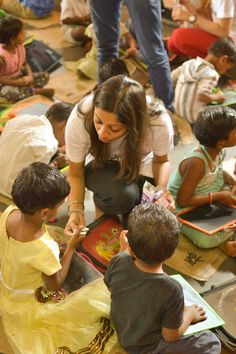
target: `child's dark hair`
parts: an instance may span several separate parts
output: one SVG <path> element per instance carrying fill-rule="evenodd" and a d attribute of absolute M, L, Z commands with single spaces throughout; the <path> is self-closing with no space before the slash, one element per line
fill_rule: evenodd
<path fill-rule="evenodd" d="M 101 82 L 104 82 L 110 78 L 119 75 L 123 75 L 130 76 L 126 65 L 124 61 L 118 58 L 113 58 L 108 61 L 104 63 L 100 70 L 99 76 Z"/>
<path fill-rule="evenodd" d="M 217 144 L 220 140 L 227 140 L 229 135 L 232 131 L 232 130 L 236 128 L 236 111 L 228 107 L 222 106 L 209 106 L 203 109 L 198 113 L 198 117 L 196 122 L 194 128 L 195 135 L 200 144 L 207 147 L 215 148 Z"/>
<path fill-rule="evenodd" d="M 177 218 L 169 211 L 160 205 L 148 203 L 144 203 L 135 207 L 130 214 L 128 220 L 128 231 L 127 236 L 130 247 L 138 259 L 149 265 L 153 265 L 161 263 L 170 257 L 174 252 L 178 244 L 179 228 L 179 224 Z"/>
<path fill-rule="evenodd" d="M 212 44 L 208 50 L 208 53 L 213 55 L 218 58 L 224 55 L 228 56 L 228 60 L 233 63 L 236 63 L 236 46 L 233 40 L 229 37 L 224 37 L 217 40 Z"/>
<path fill-rule="evenodd" d="M 54 119 L 52 120 L 60 122 L 64 121 L 67 121 L 74 107 L 74 105 L 70 103 L 62 102 L 57 102 L 50 107 L 45 114 L 45 115 L 49 120 Z"/>
<path fill-rule="evenodd" d="M 59 170 L 44 163 L 39 162 L 35 162 L 20 171 L 14 182 L 11 193 L 13 200 L 16 205 L 23 213 L 33 215 L 39 210 L 45 208 L 53 209 L 58 203 L 63 201 L 68 195 L 70 191 L 70 187 L 66 178 Z"/>
<path fill-rule="evenodd" d="M 9 44 L 11 40 L 16 38 L 18 34 L 22 31 L 23 27 L 23 22 L 19 19 L 12 16 L 8 16 L 0 18 L 0 43 L 5 44 Z"/>

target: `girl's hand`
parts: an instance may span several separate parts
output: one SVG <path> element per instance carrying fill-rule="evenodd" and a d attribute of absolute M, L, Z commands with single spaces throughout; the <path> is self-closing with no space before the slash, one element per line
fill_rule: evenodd
<path fill-rule="evenodd" d="M 84 218 L 81 213 L 77 212 L 72 212 L 67 223 L 64 231 L 65 235 L 70 236 L 72 236 L 74 233 L 80 226 L 85 227 L 85 222 Z"/>
<path fill-rule="evenodd" d="M 222 191 L 217 193 L 220 193 L 219 198 L 216 198 L 219 200 L 227 204 L 231 204 L 236 205 L 236 199 L 233 194 L 232 191 Z"/>

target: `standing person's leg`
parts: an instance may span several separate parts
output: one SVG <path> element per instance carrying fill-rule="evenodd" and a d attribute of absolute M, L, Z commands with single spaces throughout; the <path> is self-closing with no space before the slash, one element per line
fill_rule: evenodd
<path fill-rule="evenodd" d="M 90 162 L 85 168 L 85 183 L 86 187 L 94 193 L 94 200 L 95 204 L 100 210 L 106 214 L 111 215 L 126 215 L 132 210 L 134 206 L 138 204 L 140 198 L 139 189 L 136 183 L 128 184 L 126 181 L 117 179 L 118 171 L 119 173 L 120 166 L 118 162 L 109 162 L 104 167 L 100 168 L 93 169 Z"/>
<path fill-rule="evenodd" d="M 153 86 L 155 95 L 163 100 L 167 108 L 172 110 L 173 90 L 173 86 L 170 73 L 170 67 L 168 57 L 164 45 L 162 37 L 161 6 L 161 0 L 126 0 L 127 7 L 134 27 L 139 47 L 146 63 L 148 65 L 148 69 Z"/>
<path fill-rule="evenodd" d="M 182 337 L 179 341 L 175 342 L 167 342 L 162 339 L 159 343 L 156 349 L 149 354 L 162 354 L 169 353 L 178 354 L 176 353 L 185 354 L 221 354 L 221 345 L 220 341 L 215 334 L 210 331 L 205 331 L 198 333 L 186 337 Z"/>
<path fill-rule="evenodd" d="M 95 33 L 96 34 L 98 51 L 98 63 L 100 69 L 102 64 L 111 58 L 118 56 L 119 36 L 119 22 L 120 16 L 121 0 L 90 0 L 90 10 Z"/>

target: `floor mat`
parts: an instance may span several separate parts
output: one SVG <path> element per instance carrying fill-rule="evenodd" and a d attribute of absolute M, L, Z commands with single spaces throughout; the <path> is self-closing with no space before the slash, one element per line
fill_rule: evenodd
<path fill-rule="evenodd" d="M 164 262 L 168 266 L 179 272 L 192 278 L 201 281 L 207 281 L 217 270 L 223 262 L 227 257 L 226 255 L 217 248 L 211 249 L 201 249 L 196 246 L 189 240 L 183 235 L 180 235 L 178 247 L 172 257 Z"/>

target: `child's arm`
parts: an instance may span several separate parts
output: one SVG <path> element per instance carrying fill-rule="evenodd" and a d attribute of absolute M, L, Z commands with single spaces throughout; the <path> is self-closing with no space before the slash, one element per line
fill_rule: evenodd
<path fill-rule="evenodd" d="M 43 278 L 45 283 L 48 290 L 57 291 L 62 286 L 67 275 L 73 254 L 78 243 L 80 243 L 84 238 L 86 236 L 81 234 L 81 229 L 82 231 L 83 227 L 78 227 L 78 230 L 72 236 L 69 242 L 62 258 L 61 261 L 62 268 L 57 272 L 54 274 L 49 276 L 45 274 L 43 274 Z"/>
<path fill-rule="evenodd" d="M 173 82 L 174 86 L 176 84 L 179 77 L 181 73 L 182 69 L 182 68 L 180 65 L 179 67 L 172 71 L 171 74 L 171 78 Z"/>
<path fill-rule="evenodd" d="M 91 22 L 91 16 L 89 15 L 87 15 L 82 17 L 76 16 L 72 17 L 68 17 L 62 20 L 62 23 L 66 25 L 86 25 L 86 26 L 90 24 Z"/>
<path fill-rule="evenodd" d="M 21 77 L 23 78 L 15 79 L 11 79 L 4 76 L 5 77 L 0 77 L 0 83 L 4 85 L 15 86 L 17 86 L 21 87 L 22 86 L 26 86 L 31 83 L 31 79 L 27 76 Z"/>
<path fill-rule="evenodd" d="M 182 325 L 178 328 L 176 329 L 172 329 L 163 327 L 162 330 L 162 335 L 165 341 L 170 342 L 178 341 L 183 335 L 184 334 L 191 323 L 196 323 L 204 320 L 207 318 L 205 314 L 205 310 L 201 307 L 198 305 L 193 305 L 189 306 L 185 306 L 183 316 L 183 321 Z"/>
<path fill-rule="evenodd" d="M 221 103 L 224 102 L 225 98 L 224 93 L 220 91 L 216 93 L 212 93 L 200 94 L 198 96 L 199 101 L 202 102 L 206 103 L 217 102 Z"/>
<path fill-rule="evenodd" d="M 136 41 L 133 36 L 132 36 L 130 32 L 127 32 L 123 35 L 126 37 L 128 44 L 129 42 L 129 47 L 126 52 L 127 56 L 135 56 L 137 53 L 137 45 Z"/>
<path fill-rule="evenodd" d="M 224 202 L 228 204 L 236 204 L 236 199 L 230 191 L 221 191 L 203 195 L 193 195 L 194 192 L 200 180 L 204 175 L 205 171 L 205 164 L 200 158 L 194 157 L 184 160 L 180 166 L 180 173 L 183 178 L 178 194 L 177 199 L 178 204 L 182 207 L 189 206 L 199 206 L 211 202 L 216 201 L 220 201 Z"/>

